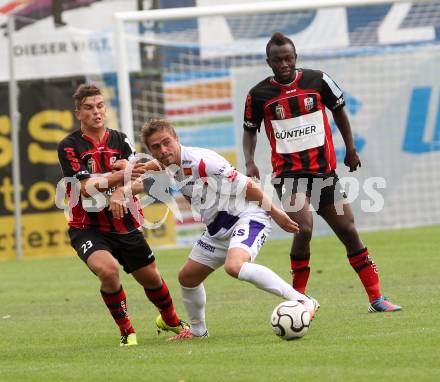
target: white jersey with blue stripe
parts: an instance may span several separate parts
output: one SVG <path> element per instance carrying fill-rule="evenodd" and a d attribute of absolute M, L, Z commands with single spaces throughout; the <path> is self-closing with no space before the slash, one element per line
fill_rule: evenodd
<path fill-rule="evenodd" d="M 245 194 L 248 178 L 239 172 L 224 158 L 212 150 L 194 147 L 188 147 L 181 145 L 181 161 L 179 170 L 175 173 L 175 179 L 183 196 L 189 201 L 192 207 L 193 213 L 198 214 L 201 221 L 207 225 L 207 231 L 212 237 L 221 235 L 229 231 L 239 219 L 245 216 L 261 216 L 265 221 L 268 215 L 262 208 L 251 202 L 245 201 Z"/>

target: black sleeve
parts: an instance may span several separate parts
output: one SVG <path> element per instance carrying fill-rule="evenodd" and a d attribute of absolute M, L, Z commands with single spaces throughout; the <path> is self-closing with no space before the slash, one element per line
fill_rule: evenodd
<path fill-rule="evenodd" d="M 251 90 L 248 94 L 246 98 L 244 117 L 243 129 L 249 131 L 260 131 L 260 127 L 264 116 L 263 105 L 258 101 L 258 97 L 256 97 L 255 93 Z"/>
<path fill-rule="evenodd" d="M 332 79 L 332 78 L 323 72 L 322 75 L 321 98 L 324 105 L 332 111 L 334 111 L 339 108 L 345 106 L 345 102 L 342 90 L 339 87 Z"/>
<path fill-rule="evenodd" d="M 85 179 L 90 177 L 90 174 L 88 170 L 85 162 L 81 160 L 78 153 L 76 149 L 73 141 L 63 140 L 58 146 L 58 156 L 64 177 L 75 177 L 79 180 Z"/>

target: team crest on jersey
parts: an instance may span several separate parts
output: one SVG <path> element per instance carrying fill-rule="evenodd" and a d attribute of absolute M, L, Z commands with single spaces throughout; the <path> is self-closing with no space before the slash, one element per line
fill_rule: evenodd
<path fill-rule="evenodd" d="M 285 119 L 285 113 L 284 109 L 282 105 L 277 105 L 275 109 L 275 111 L 276 119 L 280 120 L 281 119 Z"/>
<path fill-rule="evenodd" d="M 94 173 L 96 173 L 96 163 L 94 158 L 92 157 L 90 157 L 87 162 L 87 167 L 89 172 L 93 174 Z"/>
<path fill-rule="evenodd" d="M 111 156 L 113 157 L 110 157 L 110 166 L 111 166 L 116 162 L 117 158 L 115 156 Z"/>
<path fill-rule="evenodd" d="M 192 174 L 192 168 L 190 167 L 183 167 L 183 174 L 186 176 L 191 176 Z"/>
<path fill-rule="evenodd" d="M 314 102 L 312 97 L 306 97 L 304 100 L 304 104 L 305 110 L 309 111 L 313 109 L 314 105 Z"/>

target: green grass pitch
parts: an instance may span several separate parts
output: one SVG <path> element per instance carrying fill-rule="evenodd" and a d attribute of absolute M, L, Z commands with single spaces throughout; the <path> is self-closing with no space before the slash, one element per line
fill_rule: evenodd
<path fill-rule="evenodd" d="M 321 308 L 307 336 L 297 341 L 282 341 L 273 334 L 269 324 L 270 312 L 282 300 L 256 289 L 249 284 L 232 279 L 221 268 L 205 283 L 208 297 L 207 321 L 211 336 L 208 340 L 171 343 L 165 341 L 166 335 L 157 336 L 154 325 L 155 309 L 146 299 L 141 288 L 126 274 L 121 277 L 127 293 L 129 311 L 138 335 L 139 347 L 120 348 L 118 331 L 100 298 L 98 282 L 79 259 L 72 257 L 40 259 L 0 263 L 0 381 L 288 381 L 440 381 L 440 225 L 422 228 L 364 233 L 362 237 L 379 267 L 383 292 L 405 309 L 401 313 L 367 314 L 368 301 L 355 273 L 348 264 L 341 244 L 333 237 L 317 237 L 312 240 L 312 269 L 308 292 L 320 301 Z M 177 272 L 186 259 L 188 249 L 157 252 L 158 265 L 172 292 L 178 311 L 185 317 L 177 281 Z M 290 280 L 288 256 L 290 241 L 268 241 L 256 261 L 272 268 L 286 280 Z"/>

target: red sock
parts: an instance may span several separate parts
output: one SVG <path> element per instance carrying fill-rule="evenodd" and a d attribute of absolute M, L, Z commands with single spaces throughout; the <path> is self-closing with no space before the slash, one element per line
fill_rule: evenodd
<path fill-rule="evenodd" d="M 134 333 L 135 331 L 131 324 L 131 322 L 128 315 L 127 308 L 125 292 L 121 284 L 119 291 L 112 293 L 108 293 L 101 290 L 101 294 L 103 299 L 111 314 L 114 320 L 120 329 L 121 335 L 129 333 Z"/>
<path fill-rule="evenodd" d="M 158 308 L 161 315 L 166 324 L 172 326 L 176 326 L 180 324 L 180 319 L 177 315 L 174 308 L 172 298 L 169 292 L 169 290 L 164 280 L 162 278 L 162 286 L 158 288 L 154 289 L 148 289 L 144 288 L 146 295 L 151 302 Z"/>
<path fill-rule="evenodd" d="M 358 275 L 368 295 L 370 302 L 380 297 L 381 296 L 380 289 L 380 285 L 377 267 L 373 260 L 369 256 L 367 247 L 363 249 L 347 256 L 351 265 Z"/>
<path fill-rule="evenodd" d="M 294 289 L 301 293 L 305 293 L 305 291 L 309 276 L 310 272 L 309 262 L 310 258 L 302 259 L 295 259 L 291 257 L 291 271 L 293 279 L 292 281 L 292 285 Z"/>

